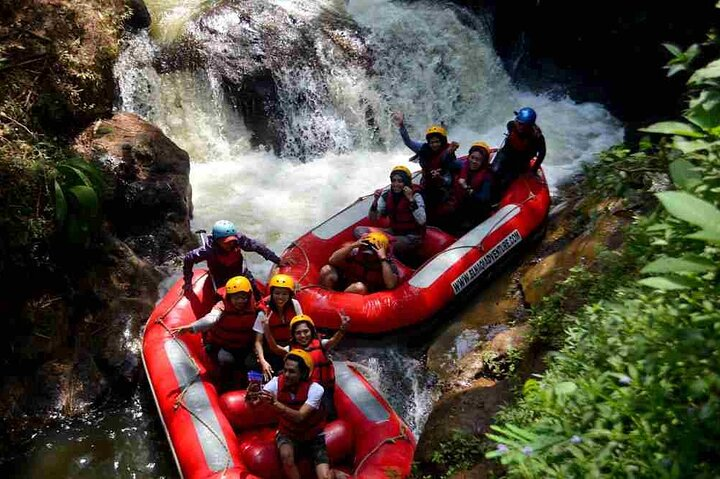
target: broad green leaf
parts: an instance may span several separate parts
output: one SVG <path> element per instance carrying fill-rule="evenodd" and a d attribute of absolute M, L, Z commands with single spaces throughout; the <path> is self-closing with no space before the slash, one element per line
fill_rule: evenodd
<path fill-rule="evenodd" d="M 81 158 L 77 157 L 73 157 L 66 161 L 66 164 L 84 172 L 86 176 L 93 184 L 87 186 L 92 186 L 95 188 L 101 188 L 105 185 L 105 180 L 100 170 L 92 164 L 87 162 Z"/>
<path fill-rule="evenodd" d="M 531 432 L 511 424 L 506 424 L 505 427 L 519 436 L 525 438 L 526 441 L 530 442 L 534 442 L 538 438 L 537 434 Z"/>
<path fill-rule="evenodd" d="M 686 119 L 699 128 L 705 131 L 710 131 L 714 128 L 720 125 L 720 108 L 716 107 L 710 108 L 710 105 L 700 104 L 690 109 L 684 116 Z"/>
<path fill-rule="evenodd" d="M 75 176 L 79 181 L 79 183 L 88 187 L 92 187 L 93 183 L 81 169 L 75 167 L 68 164 L 63 164 L 58 166 L 58 170 L 62 171 L 66 176 Z"/>
<path fill-rule="evenodd" d="M 697 107 L 701 107 L 707 110 L 711 110 L 720 104 L 720 91 L 716 91 L 702 90 L 699 95 L 690 99 L 689 105 L 692 110 Z"/>
<path fill-rule="evenodd" d="M 686 236 L 687 238 L 705 241 L 707 242 L 720 243 L 720 231 L 701 230 L 697 232 L 690 234 Z"/>
<path fill-rule="evenodd" d="M 702 138 L 704 135 L 696 130 L 693 126 L 686 123 L 673 121 L 666 122 L 662 122 L 656 123 L 645 128 L 639 129 L 639 131 L 650 133 L 673 135 L 677 135 L 696 138 Z"/>
<path fill-rule="evenodd" d="M 660 277 L 650 277 L 638 281 L 639 284 L 653 288 L 663 290 L 677 290 L 686 289 L 691 287 L 681 282 L 676 278 Z"/>
<path fill-rule="evenodd" d="M 667 77 L 671 77 L 680 72 L 686 70 L 685 66 L 680 64 L 676 64 L 669 67 L 668 70 Z"/>
<path fill-rule="evenodd" d="M 655 273 L 678 273 L 682 272 L 699 273 L 716 269 L 715 263 L 704 258 L 678 258 L 664 257 L 656 260 L 645 266 L 641 271 L 642 274 Z"/>
<path fill-rule="evenodd" d="M 99 203 L 98 198 L 93 188 L 83 185 L 80 185 L 70 188 L 69 192 L 76 201 L 74 208 L 81 218 L 95 218 L 99 209 Z"/>
<path fill-rule="evenodd" d="M 526 443 L 533 439 L 528 439 L 525 434 L 521 434 L 505 428 L 495 425 L 491 426 L 491 428 L 496 431 L 502 434 L 506 439 L 505 443 L 507 444 L 516 442 L 521 444 Z"/>
<path fill-rule="evenodd" d="M 683 53 L 681 49 L 677 45 L 670 43 L 662 43 L 662 44 L 672 55 L 676 57 L 682 55 Z"/>
<path fill-rule="evenodd" d="M 675 185 L 680 188 L 689 189 L 696 185 L 698 182 L 702 181 L 702 177 L 698 172 L 694 170 L 695 166 L 690 162 L 684 159 L 677 159 L 669 165 L 669 169 L 670 175 Z"/>
<path fill-rule="evenodd" d="M 554 392 L 559 395 L 568 395 L 573 393 L 577 390 L 577 386 L 574 382 L 567 381 L 561 382 L 555 385 Z"/>
<path fill-rule="evenodd" d="M 720 210 L 710 203 L 691 194 L 686 192 L 674 191 L 656 193 L 656 195 L 666 209 L 672 216 L 709 231 L 716 231 L 720 232 Z"/>
<path fill-rule="evenodd" d="M 704 150 L 708 150 L 712 147 L 712 143 L 710 143 L 704 139 L 691 140 L 681 137 L 678 136 L 674 137 L 673 146 L 677 149 L 686 154 L 692 153 L 698 151 Z"/>
<path fill-rule="evenodd" d="M 702 68 L 695 71 L 688 81 L 688 84 L 694 84 L 701 83 L 704 81 L 720 77 L 720 59 L 718 59 L 713 61 L 706 66 Z"/>
<path fill-rule="evenodd" d="M 60 185 L 57 181 L 54 181 L 55 201 L 55 217 L 58 224 L 62 225 L 67 215 L 67 202 L 64 194 Z"/>

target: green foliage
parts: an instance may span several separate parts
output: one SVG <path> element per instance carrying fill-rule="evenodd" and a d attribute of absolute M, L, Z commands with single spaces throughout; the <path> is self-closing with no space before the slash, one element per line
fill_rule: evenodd
<path fill-rule="evenodd" d="M 625 253 L 648 261 L 638 282 L 631 276 L 613 283 L 620 284 L 572 316 L 558 312 L 553 319 L 564 325 L 564 341 L 560 351 L 552 356 L 549 368 L 543 376 L 526 382 L 519 402 L 502 412 L 489 437 L 498 445 L 485 456 L 498 459 L 506 465 L 509 477 L 646 477 L 651 478 L 717 477 L 720 465 L 720 353 L 720 284 L 718 277 L 720 230 L 720 63 L 716 60 L 695 71 L 689 78 L 690 106 L 683 122 L 663 122 L 643 130 L 649 133 L 672 136 L 661 140 L 657 150 L 640 155 L 623 151 L 620 159 L 635 161 L 637 169 L 655 169 L 663 163 L 677 190 L 657 193 L 660 209 L 636 226 L 644 232 L 631 236 Z M 670 64 L 670 75 L 686 69 L 698 56 L 697 47 L 683 51 L 675 47 L 667 48 L 677 56 Z M 614 185 L 631 192 L 639 185 L 628 178 L 631 186 Z M 604 275 L 595 279 L 603 283 L 609 278 Z"/>
<path fill-rule="evenodd" d="M 55 206 L 55 217 L 60 227 L 64 229 L 66 239 L 73 244 L 84 244 L 99 224 L 100 197 L 104 186 L 102 175 L 98 169 L 78 157 L 68 157 L 56 165 L 57 174 L 54 180 Z"/>
<path fill-rule="evenodd" d="M 448 478 L 457 472 L 468 469 L 478 462 L 482 458 L 484 449 L 483 440 L 476 436 L 459 431 L 455 431 L 449 440 L 441 442 L 437 450 L 433 452 L 431 462 L 448 467 L 446 474 L 441 478 Z"/>

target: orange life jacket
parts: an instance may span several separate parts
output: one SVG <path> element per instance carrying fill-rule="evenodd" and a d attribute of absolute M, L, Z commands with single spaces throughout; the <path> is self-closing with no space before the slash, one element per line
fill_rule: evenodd
<path fill-rule="evenodd" d="M 279 415 L 278 424 L 278 429 L 280 433 L 288 437 L 301 441 L 306 441 L 311 440 L 323 431 L 325 424 L 325 416 L 324 411 L 320 408 L 309 415 L 305 420 L 298 423 L 292 421 L 282 415 Z M 278 387 L 277 400 L 284 405 L 289 407 L 295 410 L 299 410 L 306 401 L 308 397 L 308 393 L 312 382 L 309 380 L 300 381 L 295 391 L 288 389 L 285 383 L 285 378 L 283 373 L 278 378 Z M 290 394 L 295 393 L 294 399 Z"/>
<path fill-rule="evenodd" d="M 271 296 L 267 295 L 260 303 L 259 309 L 269 318 L 269 326 L 272 334 L 276 341 L 279 342 L 286 343 L 290 341 L 289 323 L 292 318 L 297 315 L 292 298 L 288 302 L 285 307 L 283 312 L 279 314 L 273 311 L 270 304 Z"/>
<path fill-rule="evenodd" d="M 386 191 L 383 196 L 385 204 L 386 213 L 390 221 L 390 227 L 393 233 L 398 235 L 413 234 L 424 235 L 425 231 L 425 225 L 418 224 L 413 215 L 413 212 L 410 207 L 410 202 L 402 192 L 396 202 L 395 195 L 390 191 Z M 421 190 L 417 185 L 412 185 L 413 194 L 417 193 Z"/>
<path fill-rule="evenodd" d="M 322 345 L 321 339 L 313 339 L 304 349 L 300 344 L 294 341 L 291 344 L 291 349 L 298 348 L 303 349 L 309 353 L 313 360 L 313 368 L 311 380 L 318 383 L 327 390 L 335 387 L 335 374 L 332 362 L 328 357 L 326 351 Z"/>
<path fill-rule="evenodd" d="M 205 334 L 205 341 L 212 344 L 228 349 L 250 348 L 254 340 L 254 332 L 252 328 L 254 324 L 256 316 L 256 311 L 255 302 L 251 294 L 245 309 L 241 311 L 237 310 L 223 293 L 223 299 L 213 308 L 221 311 L 221 315 L 219 319 Z"/>

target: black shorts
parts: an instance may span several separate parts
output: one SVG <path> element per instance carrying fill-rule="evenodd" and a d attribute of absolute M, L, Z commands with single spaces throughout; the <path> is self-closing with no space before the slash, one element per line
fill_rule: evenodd
<path fill-rule="evenodd" d="M 300 441 L 296 440 L 277 432 L 276 437 L 276 442 L 278 449 L 284 444 L 289 444 L 293 446 L 295 457 L 297 463 L 297 458 L 301 455 L 305 455 L 309 454 L 312 459 L 315 466 L 322 464 L 329 464 L 329 460 L 326 447 L 324 431 L 311 440 L 307 441 Z"/>

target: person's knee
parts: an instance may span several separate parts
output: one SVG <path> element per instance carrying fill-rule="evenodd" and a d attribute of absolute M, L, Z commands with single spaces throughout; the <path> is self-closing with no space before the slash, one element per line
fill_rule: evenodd
<path fill-rule="evenodd" d="M 324 265 L 320 271 L 320 283 L 324 286 L 328 287 L 332 287 L 338 280 L 338 276 L 337 272 L 333 266 L 329 265 Z"/>
<path fill-rule="evenodd" d="M 293 447 L 280 447 L 280 456 L 283 467 L 294 467 L 295 464 Z"/>
<path fill-rule="evenodd" d="M 220 367 L 224 368 L 228 368 L 233 367 L 235 363 L 235 359 L 232 353 L 224 349 L 220 349 L 217 354 L 217 360 Z"/>
<path fill-rule="evenodd" d="M 368 293 L 368 290 L 365 284 L 361 282 L 357 282 L 350 284 L 345 290 L 345 292 L 359 294 L 363 294 L 363 295 Z"/>

